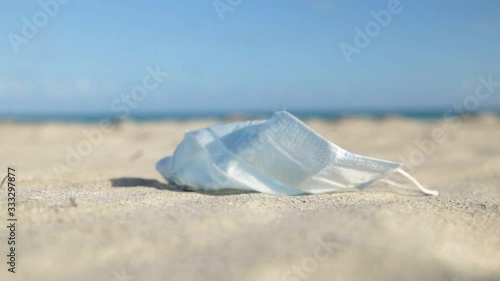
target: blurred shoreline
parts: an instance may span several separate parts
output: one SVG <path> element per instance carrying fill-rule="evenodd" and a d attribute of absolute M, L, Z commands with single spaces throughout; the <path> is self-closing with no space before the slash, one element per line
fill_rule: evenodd
<path fill-rule="evenodd" d="M 119 114 L 101 113 L 0 113 L 0 123 L 50 123 L 54 122 L 59 123 L 98 123 L 104 120 L 109 120 L 113 122 L 120 122 L 125 121 L 141 123 L 146 122 L 171 121 L 190 121 L 203 120 L 226 121 L 239 121 L 261 119 L 267 118 L 275 111 L 233 112 L 217 112 L 148 112 L 132 113 L 125 116 Z M 447 117 L 464 116 L 470 117 L 491 116 L 500 117 L 500 109 L 471 112 L 463 114 L 454 111 L 446 113 L 449 109 L 441 110 L 394 110 L 390 111 L 378 110 L 362 111 L 364 110 L 326 111 L 298 111 L 290 110 L 289 112 L 301 119 L 306 120 L 318 120 L 333 121 L 347 119 L 379 119 L 383 120 L 388 118 L 424 120 L 430 121 L 443 119 Z"/>

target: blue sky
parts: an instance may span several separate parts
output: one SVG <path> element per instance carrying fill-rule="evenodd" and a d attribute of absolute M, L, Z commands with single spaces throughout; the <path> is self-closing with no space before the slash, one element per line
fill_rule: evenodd
<path fill-rule="evenodd" d="M 112 103 L 123 95 L 129 95 L 134 87 L 140 86 L 149 66 L 170 73 L 133 109 L 137 112 L 270 110 L 319 110 L 368 109 L 373 110 L 449 108 L 473 93 L 478 84 L 478 77 L 492 75 L 494 81 L 500 81 L 500 1 L 448 1 L 400 0 L 399 11 L 371 38 L 369 43 L 347 61 L 339 45 L 344 42 L 355 46 L 356 27 L 363 31 L 374 18 L 370 11 L 388 10 L 389 1 L 272 0 L 134 1 L 105 0 L 101 1 L 64 0 L 65 4 L 57 2 L 57 10 L 44 25 L 37 27 L 34 16 L 45 10 L 39 3 L 53 3 L 57 0 L 4 1 L 0 14 L 0 84 L 1 112 L 105 112 L 110 110 Z M 481 107 L 500 107 L 500 88 L 489 98 L 481 102 Z M 30 39 L 23 35 L 24 17 L 39 30 Z M 213 3 L 220 9 L 227 8 L 221 18 Z M 24 39 L 13 44 L 13 36 Z"/>

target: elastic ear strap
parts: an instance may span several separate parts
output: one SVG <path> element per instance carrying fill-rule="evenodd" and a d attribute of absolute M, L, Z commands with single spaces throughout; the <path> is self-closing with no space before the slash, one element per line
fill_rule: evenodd
<path fill-rule="evenodd" d="M 427 189 L 420 184 L 416 179 L 406 172 L 400 168 L 399 168 L 395 171 L 397 172 L 408 179 L 412 182 L 419 188 L 421 192 L 427 195 L 431 195 L 436 196 L 440 193 L 438 191 L 432 190 Z"/>
<path fill-rule="evenodd" d="M 407 186 L 393 181 L 388 179 L 381 179 L 378 181 L 383 182 L 388 184 L 399 188 L 409 190 L 410 190 L 414 189 Z"/>

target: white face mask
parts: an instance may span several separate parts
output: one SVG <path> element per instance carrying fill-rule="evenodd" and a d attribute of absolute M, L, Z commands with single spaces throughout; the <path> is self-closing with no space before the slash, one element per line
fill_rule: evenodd
<path fill-rule="evenodd" d="M 275 113 L 268 121 L 255 121 L 218 125 L 186 133 L 184 138 L 175 151 L 173 156 L 162 159 L 157 165 L 157 169 L 169 182 L 196 190 L 209 191 L 232 189 L 257 191 L 265 193 L 285 195 L 316 194 L 351 188 L 363 189 L 375 181 L 397 172 L 411 180 L 424 194 L 437 195 L 439 192 L 426 189 L 400 168 L 401 164 L 367 157 L 351 153 L 328 141 L 289 113 L 283 111 Z M 388 183 L 397 184 L 387 180 Z"/>

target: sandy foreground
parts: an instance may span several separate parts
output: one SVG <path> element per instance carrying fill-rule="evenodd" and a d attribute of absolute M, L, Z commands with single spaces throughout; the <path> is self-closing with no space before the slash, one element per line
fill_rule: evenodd
<path fill-rule="evenodd" d="M 142 123 L 123 122 L 88 149 L 81 144 L 87 140 L 84 131 L 97 132 L 97 124 L 39 124 L 0 123 L 0 178 L 5 176 L 8 165 L 16 167 L 17 204 L 16 241 L 16 274 L 7 272 L 7 199 L 6 184 L 1 188 L 0 280 L 102 280 L 119 281 L 162 280 L 439 280 L 446 281 L 479 280 L 500 280 L 500 119 L 493 116 L 480 116 L 461 121 L 421 121 L 392 118 L 379 120 L 349 119 L 333 122 L 310 120 L 309 125 L 330 140 L 350 151 L 374 157 L 406 163 L 410 172 L 426 186 L 440 191 L 440 197 L 430 197 L 376 183 L 362 192 L 347 192 L 310 196 L 286 197 L 254 193 L 221 195 L 186 192 L 175 186 L 168 186 L 155 170 L 155 163 L 161 158 L 171 154 L 187 129 L 194 129 L 213 124 L 211 120 L 201 121 Z M 87 155 L 67 162 L 68 150 L 75 150 L 80 146 Z"/>

